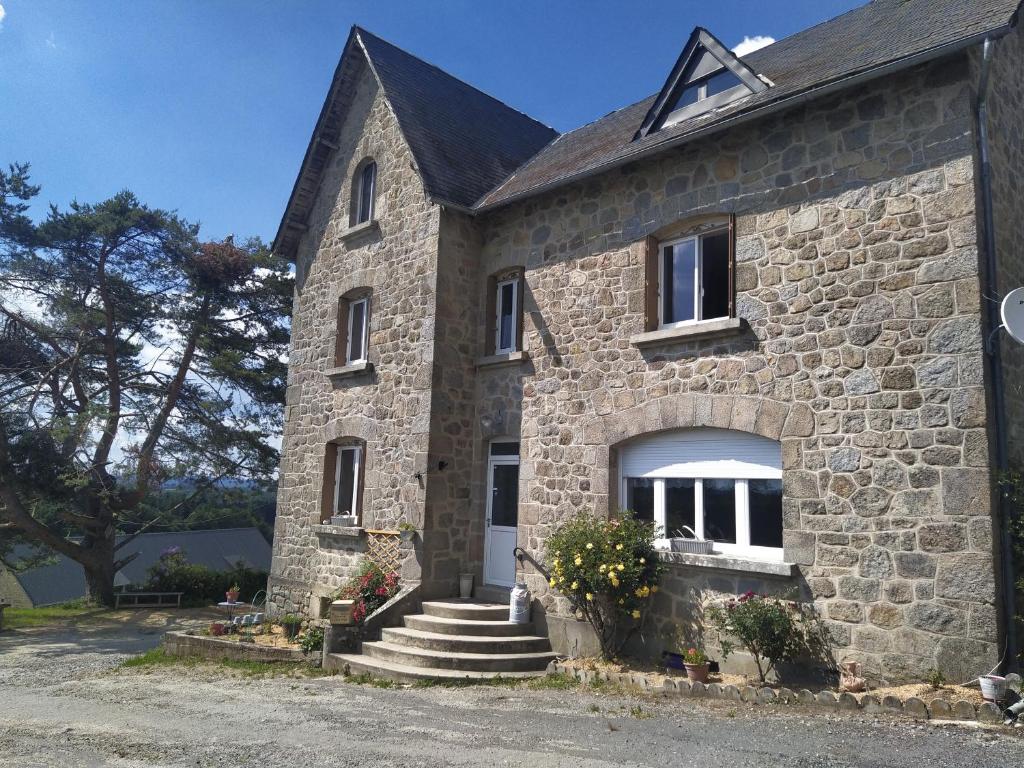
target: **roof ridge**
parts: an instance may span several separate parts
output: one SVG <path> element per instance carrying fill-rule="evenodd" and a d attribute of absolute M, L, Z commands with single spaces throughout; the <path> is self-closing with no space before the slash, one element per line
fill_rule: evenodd
<path fill-rule="evenodd" d="M 502 100 L 431 62 L 424 59 L 358 25 L 352 26 L 358 36 L 366 35 L 378 42 L 388 46 L 404 55 L 409 57 L 447 77 L 475 91 L 503 108 L 522 116 L 536 124 L 553 132 L 557 135 L 561 135 L 559 131 L 527 113 L 512 106 Z"/>

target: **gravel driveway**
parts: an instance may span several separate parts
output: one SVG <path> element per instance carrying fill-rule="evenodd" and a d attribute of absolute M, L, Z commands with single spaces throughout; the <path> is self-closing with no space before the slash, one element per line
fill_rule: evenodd
<path fill-rule="evenodd" d="M 529 690 L 498 687 L 383 689 L 348 682 L 339 677 L 294 677 L 252 678 L 214 666 L 117 669 L 126 656 L 157 644 L 160 634 L 147 624 L 84 630 L 71 628 L 0 633 L 0 766 L 76 768 L 90 766 L 399 766 L 658 766 L 835 768 L 889 766 L 994 767 L 1024 763 L 1024 741 L 1014 732 L 973 727 L 923 725 L 887 718 L 827 716 L 791 707 L 776 710 L 715 702 L 659 701 L 577 691 Z"/>

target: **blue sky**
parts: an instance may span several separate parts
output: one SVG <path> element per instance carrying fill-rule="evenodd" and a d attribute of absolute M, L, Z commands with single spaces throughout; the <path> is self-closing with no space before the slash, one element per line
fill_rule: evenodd
<path fill-rule="evenodd" d="M 0 165 L 28 160 L 43 191 L 34 213 L 42 216 L 48 203 L 96 202 L 128 187 L 149 205 L 178 210 L 185 218 L 202 223 L 205 238 L 227 235 L 273 237 L 350 26 L 356 23 L 563 132 L 658 91 L 694 25 L 704 25 L 731 47 L 755 35 L 781 38 L 862 4 L 859 0 L 785 0 L 694 2 L 683 0 L 517 0 L 419 0 L 306 1 L 292 0 L 0 0 Z"/>

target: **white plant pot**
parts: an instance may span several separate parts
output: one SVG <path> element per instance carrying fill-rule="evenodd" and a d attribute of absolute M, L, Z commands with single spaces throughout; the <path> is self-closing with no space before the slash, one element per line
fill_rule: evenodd
<path fill-rule="evenodd" d="M 474 574 L 470 573 L 464 573 L 459 575 L 459 593 L 461 599 L 468 599 L 472 598 L 474 577 Z"/>

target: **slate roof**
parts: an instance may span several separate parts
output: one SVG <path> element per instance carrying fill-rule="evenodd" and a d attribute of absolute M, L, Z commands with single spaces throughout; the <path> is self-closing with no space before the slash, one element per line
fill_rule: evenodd
<path fill-rule="evenodd" d="M 271 547 L 257 528 L 249 528 L 147 533 L 141 535 L 116 554 L 119 558 L 138 552 L 137 557 L 115 575 L 115 587 L 138 587 L 146 582 L 149 568 L 156 564 L 162 552 L 173 546 L 181 547 L 189 563 L 205 565 L 216 571 L 224 571 L 240 561 L 248 567 L 269 572 L 271 561 Z M 54 605 L 83 597 L 88 593 L 84 573 L 78 563 L 62 555 L 55 555 L 48 563 L 14 574 L 34 606 Z M 25 547 L 16 547 L 9 558 L 14 563 L 31 552 Z"/>
<path fill-rule="evenodd" d="M 437 200 L 468 208 L 557 136 L 557 132 L 530 117 L 356 26 L 356 33 L 393 109 L 405 138 L 415 158 L 427 192 Z"/>
<path fill-rule="evenodd" d="M 917 63 L 978 41 L 984 35 L 1006 31 L 1014 21 L 1021 0 L 877 0 L 791 36 L 743 57 L 745 63 L 772 82 L 774 86 L 711 113 L 700 115 L 634 141 L 634 135 L 655 99 L 654 95 L 562 136 L 521 167 L 513 176 L 479 201 L 477 208 L 492 207 L 636 158 L 638 154 L 656 151 L 727 125 L 735 118 L 897 62 Z"/>
<path fill-rule="evenodd" d="M 656 98 L 656 94 L 563 135 L 360 28 L 352 29 L 273 247 L 281 254 L 292 256 L 329 157 L 332 132 L 343 121 L 345 87 L 359 70 L 351 49 L 361 46 L 380 82 L 419 167 L 427 192 L 436 201 L 480 212 L 550 189 L 812 98 L 959 50 L 988 36 L 1003 34 L 1015 23 L 1020 0 L 875 0 L 747 55 L 741 60 L 772 83 L 772 87 L 640 138 L 634 138 Z"/>

